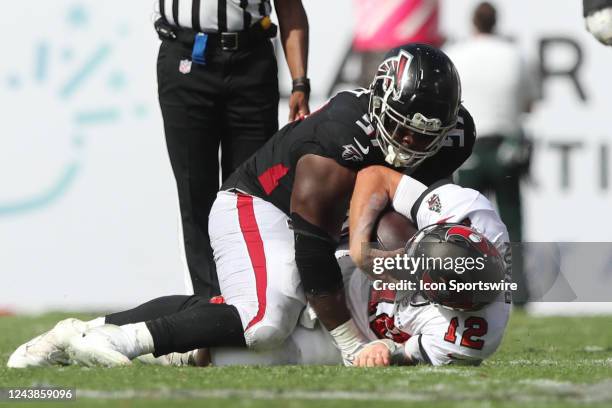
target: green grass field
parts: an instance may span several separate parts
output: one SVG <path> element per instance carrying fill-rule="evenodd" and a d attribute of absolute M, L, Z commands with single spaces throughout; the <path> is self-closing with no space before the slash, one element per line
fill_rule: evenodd
<path fill-rule="evenodd" d="M 77 388 L 77 401 L 63 404 L 46 402 L 42 406 L 149 407 L 183 406 L 188 407 L 364 407 L 397 405 L 415 407 L 527 407 L 612 406 L 612 317 L 538 318 L 515 312 L 502 346 L 495 356 L 480 367 L 427 367 L 352 369 L 340 367 L 231 367 L 227 368 L 157 367 L 136 364 L 132 367 L 113 369 L 95 369 L 76 367 L 47 368 L 18 370 L 4 368 L 8 357 L 15 347 L 50 327 L 65 315 L 51 314 L 38 317 L 0 317 L 0 387 L 28 387 L 41 384 Z M 20 408 L 42 403 L 19 403 Z"/>

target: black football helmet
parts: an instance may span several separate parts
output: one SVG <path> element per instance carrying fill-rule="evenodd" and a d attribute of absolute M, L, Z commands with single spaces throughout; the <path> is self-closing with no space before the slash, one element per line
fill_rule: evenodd
<path fill-rule="evenodd" d="M 409 257 L 419 257 L 424 258 L 420 268 L 413 272 L 418 280 L 427 283 L 433 282 L 445 284 L 446 289 L 432 290 L 424 290 L 420 293 L 432 303 L 455 310 L 468 311 L 477 310 L 494 301 L 502 291 L 486 290 L 467 290 L 463 291 L 451 290 L 450 282 L 454 280 L 458 283 L 498 283 L 504 279 L 505 273 L 505 264 L 502 257 L 496 247 L 485 237 L 474 229 L 462 224 L 435 224 L 419 230 L 406 246 L 406 252 Z"/>
<path fill-rule="evenodd" d="M 429 45 L 414 43 L 392 49 L 384 58 L 370 86 L 369 112 L 371 121 L 376 126 L 378 142 L 388 163 L 398 167 L 416 167 L 424 160 L 433 155 L 441 148 L 447 133 L 456 125 L 461 99 L 461 86 L 458 72 L 449 57 L 440 50 Z M 402 136 L 406 129 L 427 137 L 425 148 L 416 150 L 402 143 Z"/>

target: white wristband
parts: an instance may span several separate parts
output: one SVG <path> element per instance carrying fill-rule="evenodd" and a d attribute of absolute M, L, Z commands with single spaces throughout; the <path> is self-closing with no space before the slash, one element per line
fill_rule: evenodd
<path fill-rule="evenodd" d="M 393 209 L 406 217 L 416 224 L 416 220 L 412 220 L 411 212 L 412 208 L 422 194 L 427 190 L 426 186 L 415 179 L 405 175 L 402 176 L 395 193 L 392 204 Z"/>

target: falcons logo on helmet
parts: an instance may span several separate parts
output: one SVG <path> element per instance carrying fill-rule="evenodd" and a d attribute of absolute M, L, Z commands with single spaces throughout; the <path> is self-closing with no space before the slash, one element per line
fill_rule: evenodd
<path fill-rule="evenodd" d="M 380 65 L 378 75 L 384 76 L 385 80 L 382 87 L 386 93 L 390 88 L 392 91 L 392 97 L 394 101 L 401 102 L 401 96 L 403 92 L 403 88 L 409 71 L 409 67 L 414 57 L 411 54 L 404 50 L 400 50 L 398 55 L 388 59 Z"/>

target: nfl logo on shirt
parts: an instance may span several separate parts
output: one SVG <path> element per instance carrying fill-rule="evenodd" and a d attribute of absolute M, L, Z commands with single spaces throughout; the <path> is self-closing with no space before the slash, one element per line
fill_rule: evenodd
<path fill-rule="evenodd" d="M 181 72 L 183 74 L 187 74 L 191 72 L 192 62 L 193 61 L 186 59 L 184 59 L 180 61 L 179 68 L 179 72 Z"/>

